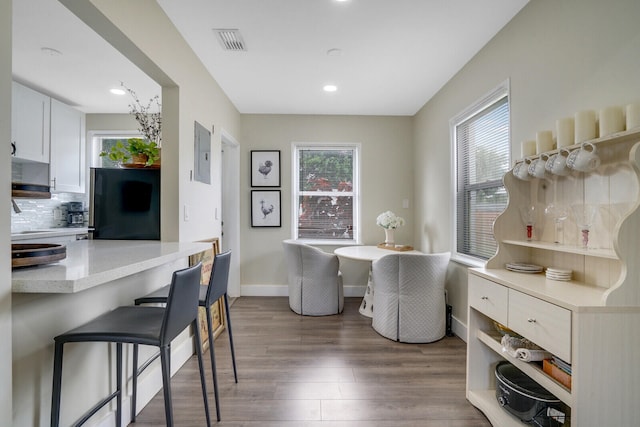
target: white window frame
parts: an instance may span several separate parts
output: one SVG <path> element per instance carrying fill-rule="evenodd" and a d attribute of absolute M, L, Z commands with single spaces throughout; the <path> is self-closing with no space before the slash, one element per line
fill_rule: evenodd
<path fill-rule="evenodd" d="M 511 112 L 510 83 L 509 79 L 507 79 L 450 120 L 450 131 L 452 156 L 451 157 L 452 172 L 451 179 L 451 198 L 453 217 L 451 225 L 451 244 L 452 260 L 471 267 L 483 267 L 487 260 L 462 253 L 457 251 L 457 241 L 458 237 L 457 228 L 458 219 L 457 204 L 457 185 L 458 173 L 457 150 L 457 126 L 473 116 L 492 106 L 494 104 L 506 96 L 509 113 L 509 134 L 508 138 L 509 144 L 508 150 L 509 164 L 512 164 L 511 141 Z"/>
<path fill-rule="evenodd" d="M 312 142 L 292 142 L 292 151 L 291 200 L 291 235 L 294 240 L 315 245 L 330 245 L 337 246 L 361 244 L 361 229 L 360 206 L 361 202 L 360 185 L 360 169 L 361 147 L 361 143 Z M 333 150 L 340 149 L 344 149 L 353 150 L 353 180 L 352 184 L 353 202 L 353 238 L 348 240 L 344 239 L 312 239 L 306 238 L 302 239 L 298 238 L 298 202 L 300 194 L 298 186 L 299 164 L 298 154 L 301 149 Z M 319 192 L 313 195 L 323 195 Z"/>

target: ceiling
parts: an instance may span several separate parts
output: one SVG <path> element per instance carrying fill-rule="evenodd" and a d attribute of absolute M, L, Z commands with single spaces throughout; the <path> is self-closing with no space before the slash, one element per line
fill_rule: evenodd
<path fill-rule="evenodd" d="M 157 0 L 160 5 L 236 107 L 241 113 L 290 114 L 413 115 L 495 35 L 526 4 L 527 0 L 353 0 L 340 2 L 333 0 Z M 67 102 L 88 113 L 127 113 L 131 98 L 110 95 L 109 89 L 124 84 L 135 90 L 142 101 L 160 93 L 158 85 L 55 0 L 13 0 L 13 71 L 15 79 Z M 214 28 L 239 29 L 247 51 L 225 51 L 215 36 Z M 327 94 L 321 88 L 328 83 L 336 85 L 337 91 Z M 61 55 L 43 51 L 42 47 L 56 49 Z"/>

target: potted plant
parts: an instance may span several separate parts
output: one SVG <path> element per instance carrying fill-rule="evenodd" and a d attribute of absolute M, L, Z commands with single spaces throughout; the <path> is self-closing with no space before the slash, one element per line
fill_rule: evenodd
<path fill-rule="evenodd" d="M 100 156 L 109 158 L 112 161 L 122 165 L 132 164 L 148 166 L 152 166 L 156 161 L 160 159 L 160 153 L 159 148 L 155 142 L 139 138 L 128 138 L 125 145 L 122 140 L 118 140 L 108 151 L 101 151 Z"/>
<path fill-rule="evenodd" d="M 130 109 L 130 114 L 134 116 L 139 125 L 138 130 L 145 138 L 128 138 L 125 143 L 120 139 L 108 150 L 100 152 L 100 156 L 106 156 L 112 161 L 122 165 L 132 164 L 136 165 L 153 166 L 160 158 L 161 128 L 161 107 L 158 94 L 150 99 L 147 105 L 143 105 L 138 98 L 135 92 L 122 84 L 124 88 L 131 96 L 134 100 L 134 103 L 129 105 Z M 155 107 L 151 106 L 155 103 Z"/>

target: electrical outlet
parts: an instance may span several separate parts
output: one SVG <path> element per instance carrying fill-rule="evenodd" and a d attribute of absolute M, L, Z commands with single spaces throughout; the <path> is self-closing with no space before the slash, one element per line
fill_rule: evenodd
<path fill-rule="evenodd" d="M 53 209 L 53 219 L 56 220 L 61 220 L 62 218 L 62 212 L 60 208 L 57 208 Z"/>

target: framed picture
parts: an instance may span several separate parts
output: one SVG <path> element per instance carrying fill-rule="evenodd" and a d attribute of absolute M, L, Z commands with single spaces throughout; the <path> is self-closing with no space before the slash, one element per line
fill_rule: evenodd
<path fill-rule="evenodd" d="M 204 285 L 208 285 L 213 265 L 215 255 L 220 253 L 219 238 L 213 238 L 201 241 L 212 243 L 212 248 L 208 250 L 189 256 L 189 266 L 195 265 L 199 262 L 202 262 L 202 272 L 200 284 Z M 215 302 L 211 308 L 212 318 L 213 335 L 215 339 L 224 329 L 225 325 L 224 321 L 225 317 L 222 297 Z M 199 317 L 198 323 L 200 327 L 200 333 L 203 351 L 208 349 L 209 339 L 206 315 L 204 307 L 198 307 Z"/>
<path fill-rule="evenodd" d="M 267 191 L 253 190 L 251 192 L 251 227 L 281 227 L 281 197 L 280 190 L 271 190 Z"/>
<path fill-rule="evenodd" d="M 251 187 L 280 187 L 280 178 L 281 174 L 280 163 L 280 150 L 251 150 Z"/>

